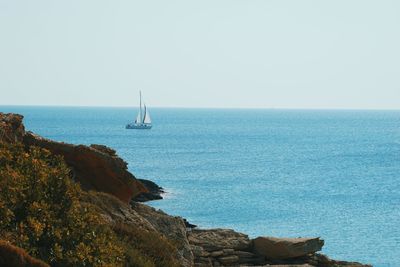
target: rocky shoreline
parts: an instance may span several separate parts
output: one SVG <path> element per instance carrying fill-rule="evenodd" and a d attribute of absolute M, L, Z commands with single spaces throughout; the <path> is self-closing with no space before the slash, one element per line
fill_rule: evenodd
<path fill-rule="evenodd" d="M 132 199 L 132 201 L 139 202 L 144 202 L 154 200 L 159 200 L 163 199 L 162 194 L 165 193 L 164 189 L 152 181 L 144 179 L 138 179 L 139 183 L 140 182 L 147 188 L 148 192 L 144 192 L 139 194 L 139 195 Z"/>
<path fill-rule="evenodd" d="M 75 145 L 49 140 L 30 132 L 26 132 L 22 122 L 23 116 L 16 114 L 8 114 L 0 113 L 0 142 L 13 143 L 22 143 L 25 147 L 36 146 L 49 150 L 53 154 L 62 156 L 71 170 L 73 180 L 81 184 L 82 189 L 93 192 L 87 201 L 97 206 L 99 212 L 111 226 L 122 222 L 129 227 L 158 232 L 173 243 L 177 248 L 175 257 L 178 259 L 180 266 L 189 267 L 248 266 L 274 266 L 278 267 L 291 266 L 317 266 L 321 267 L 360 266 L 371 266 L 358 263 L 332 260 L 322 254 L 317 253 L 324 246 L 324 241 L 319 238 L 288 238 L 258 237 L 252 240 L 245 234 L 228 229 L 199 229 L 180 217 L 172 216 L 141 203 L 149 200 L 162 199 L 163 189 L 152 181 L 137 178 L 127 170 L 127 163 L 118 157 L 115 150 L 101 145 Z"/>

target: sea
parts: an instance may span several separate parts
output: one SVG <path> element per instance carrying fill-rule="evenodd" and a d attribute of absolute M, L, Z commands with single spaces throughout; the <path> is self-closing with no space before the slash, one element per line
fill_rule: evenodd
<path fill-rule="evenodd" d="M 104 144 L 114 149 L 129 165 L 129 170 L 137 177 L 154 181 L 166 190 L 163 200 L 147 203 L 170 214 L 182 216 L 202 228 L 229 228 L 246 233 L 251 237 L 264 236 L 291 237 L 321 237 L 326 241 L 322 252 L 335 259 L 368 263 L 378 267 L 399 266 L 400 252 L 400 111 L 346 110 L 291 110 L 269 109 L 206 109 L 150 108 L 153 124 L 152 130 L 127 130 L 124 125 L 133 121 L 137 113 L 136 108 L 0 106 L 0 112 L 13 112 L 22 114 L 27 129 L 51 139 L 76 144 Z"/>

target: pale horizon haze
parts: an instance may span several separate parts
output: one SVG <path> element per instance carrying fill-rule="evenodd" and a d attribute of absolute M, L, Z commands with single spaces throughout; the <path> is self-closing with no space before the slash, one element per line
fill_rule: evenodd
<path fill-rule="evenodd" d="M 138 90 L 141 89 L 148 106 L 169 107 L 254 108 L 357 109 L 400 109 L 400 1 L 342 0 L 329 1 L 313 0 L 268 0 L 138 1 L 120 0 L 116 1 L 92 0 L 85 1 L 17 0 L 0 0 L 0 105 L 138 106 Z"/>

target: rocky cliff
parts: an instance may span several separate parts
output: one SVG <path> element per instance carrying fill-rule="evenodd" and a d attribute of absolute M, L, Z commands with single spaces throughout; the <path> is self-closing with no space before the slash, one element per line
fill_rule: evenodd
<path fill-rule="evenodd" d="M 117 156 L 114 150 L 102 145 L 93 145 L 89 146 L 81 145 L 74 145 L 50 140 L 39 136 L 31 132 L 26 132 L 22 122 L 23 116 L 16 114 L 8 114 L 0 113 L 0 141 L 12 143 L 21 142 L 27 146 L 36 146 L 47 149 L 54 154 L 62 156 L 72 171 L 75 180 L 81 184 L 82 188 L 89 190 L 94 190 L 111 194 L 118 198 L 125 203 L 129 203 L 131 199 L 144 194 L 148 194 L 150 191 L 127 170 L 127 163 Z"/>
<path fill-rule="evenodd" d="M 136 198 L 142 201 L 152 199 L 151 192 L 158 194 L 162 189 L 150 181 L 140 181 L 127 171 L 127 163 L 117 156 L 115 151 L 107 147 L 99 145 L 84 146 L 55 142 L 25 131 L 21 115 L 0 113 L 0 141 L 9 143 L 22 142 L 26 147 L 33 146 L 38 146 L 63 157 L 73 173 L 72 178 L 81 184 L 84 189 L 94 190 L 82 196 L 82 201 L 89 203 L 95 207 L 97 212 L 113 227 L 122 227 L 157 234 L 167 239 L 176 249 L 172 256 L 176 259 L 180 266 L 188 267 L 239 266 L 304 266 L 318 266 L 323 267 L 346 266 L 369 266 L 357 263 L 334 261 L 319 253 L 324 243 L 320 238 L 300 238 L 292 239 L 286 238 L 262 237 L 251 239 L 245 234 L 228 229 L 193 229 L 183 218 L 172 216 L 143 204 L 131 200 Z M 0 261 L 5 258 L 0 255 Z"/>
<path fill-rule="evenodd" d="M 28 146 L 37 146 L 48 150 L 57 155 L 61 155 L 71 168 L 75 180 L 80 183 L 83 189 L 90 190 L 94 190 L 111 194 L 115 196 L 127 204 L 132 198 L 148 191 L 145 186 L 134 177 L 131 173 L 127 171 L 127 163 L 117 156 L 114 150 L 104 146 L 96 145 L 87 146 L 83 145 L 75 145 L 52 141 L 41 137 L 30 132 L 26 132 L 23 138 L 23 143 Z"/>

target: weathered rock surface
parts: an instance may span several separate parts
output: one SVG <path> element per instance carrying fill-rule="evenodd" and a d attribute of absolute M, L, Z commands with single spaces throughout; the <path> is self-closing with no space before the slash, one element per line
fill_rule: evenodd
<path fill-rule="evenodd" d="M 324 245 L 324 241 L 318 238 L 286 238 L 264 237 L 259 237 L 251 241 L 253 244 L 253 250 L 256 254 L 264 256 L 268 259 L 283 259 L 294 258 L 308 255 L 316 252 L 321 250 L 323 245 Z"/>
<path fill-rule="evenodd" d="M 183 220 L 181 217 L 177 217 L 171 216 L 167 214 L 160 210 L 157 210 L 149 206 L 138 203 L 132 203 L 132 209 L 139 213 L 145 219 L 150 222 L 150 224 L 169 239 L 172 240 L 177 247 L 179 255 L 180 260 L 183 266 L 192 266 L 194 257 L 187 237 L 187 231 Z"/>
<path fill-rule="evenodd" d="M 111 194 L 115 196 L 125 203 L 129 203 L 131 198 L 148 191 L 127 169 L 127 163 L 117 156 L 114 150 L 104 146 L 94 145 L 90 146 L 80 145 L 74 145 L 60 142 L 56 142 L 48 139 L 43 138 L 28 131 L 24 136 L 23 141 L 26 146 L 36 146 L 47 149 L 54 154 L 63 156 L 68 166 L 70 166 L 74 174 L 74 179 L 80 183 L 83 189 L 88 190 L 94 190 Z"/>
<path fill-rule="evenodd" d="M 372 265 L 364 264 L 363 264 L 356 262 L 339 261 L 333 260 L 322 254 L 316 253 L 317 254 L 311 256 L 309 261 L 315 263 L 315 266 L 322 267 L 372 267 Z"/>
<path fill-rule="evenodd" d="M 250 240 L 247 235 L 240 233 L 234 231 L 230 229 L 212 229 L 206 230 L 194 229 L 188 233 L 189 242 L 192 244 L 198 245 L 202 247 L 208 251 L 213 251 L 225 249 L 229 248 L 237 250 L 245 250 L 249 248 L 250 244 Z"/>
<path fill-rule="evenodd" d="M 171 241 L 177 248 L 177 253 L 176 257 L 183 267 L 189 267 L 193 266 L 193 253 L 187 239 L 186 228 L 181 218 L 168 215 L 163 212 L 139 203 L 134 203 L 131 205 L 124 203 L 115 197 L 105 193 L 97 192 L 91 192 L 83 196 L 82 201 L 92 204 L 98 208 L 98 212 L 112 225 L 118 223 L 123 223 L 129 227 L 140 228 L 149 231 L 155 231 L 161 234 Z"/>
<path fill-rule="evenodd" d="M 239 257 L 236 255 L 229 255 L 227 256 L 223 256 L 219 258 L 218 259 L 219 262 L 224 265 L 231 265 L 235 264 L 239 261 Z"/>
<path fill-rule="evenodd" d="M 357 267 L 369 267 L 369 265 L 363 265 L 359 263 L 334 261 L 321 254 L 314 253 L 322 249 L 324 242 L 318 238 L 284 238 L 260 237 L 250 241 L 247 235 L 227 229 L 210 229 L 206 230 L 198 229 L 194 229 L 187 232 L 188 238 L 194 257 L 195 266 L 207 267 L 222 266 L 248 266 L 303 267 L 348 267 L 352 266 Z"/>
<path fill-rule="evenodd" d="M 140 228 L 150 231 L 157 231 L 157 229 L 148 221 L 136 211 L 132 209 L 130 205 L 122 202 L 118 199 L 110 194 L 99 192 L 92 191 L 90 193 L 83 195 L 81 201 L 90 203 L 91 204 L 98 208 L 98 212 L 111 224 L 118 222 L 122 222 L 133 227 Z"/>
<path fill-rule="evenodd" d="M 188 232 L 188 236 L 189 242 L 194 253 L 194 261 L 196 266 L 205 266 L 209 267 L 214 266 L 240 266 L 262 264 L 266 263 L 265 258 L 247 251 L 251 249 L 251 242 L 247 235 L 228 229 L 210 229 L 208 230 L 194 229 Z"/>
<path fill-rule="evenodd" d="M 305 264 L 285 264 L 283 265 L 279 264 L 275 264 L 273 265 L 265 265 L 265 267 L 314 267 L 313 265 Z"/>
<path fill-rule="evenodd" d="M 165 192 L 164 191 L 163 188 L 159 186 L 155 183 L 149 180 L 143 179 L 138 179 L 139 181 L 140 182 L 147 188 L 148 192 L 143 192 L 134 197 L 132 200 L 138 202 L 144 202 L 152 200 L 158 200 L 162 199 L 162 198 L 161 194 Z"/>
<path fill-rule="evenodd" d="M 0 111 L 0 141 L 8 143 L 13 143 L 22 142 L 25 131 L 24 125 L 22 124 L 23 116 L 21 115 L 9 113 L 1 113 Z"/>

